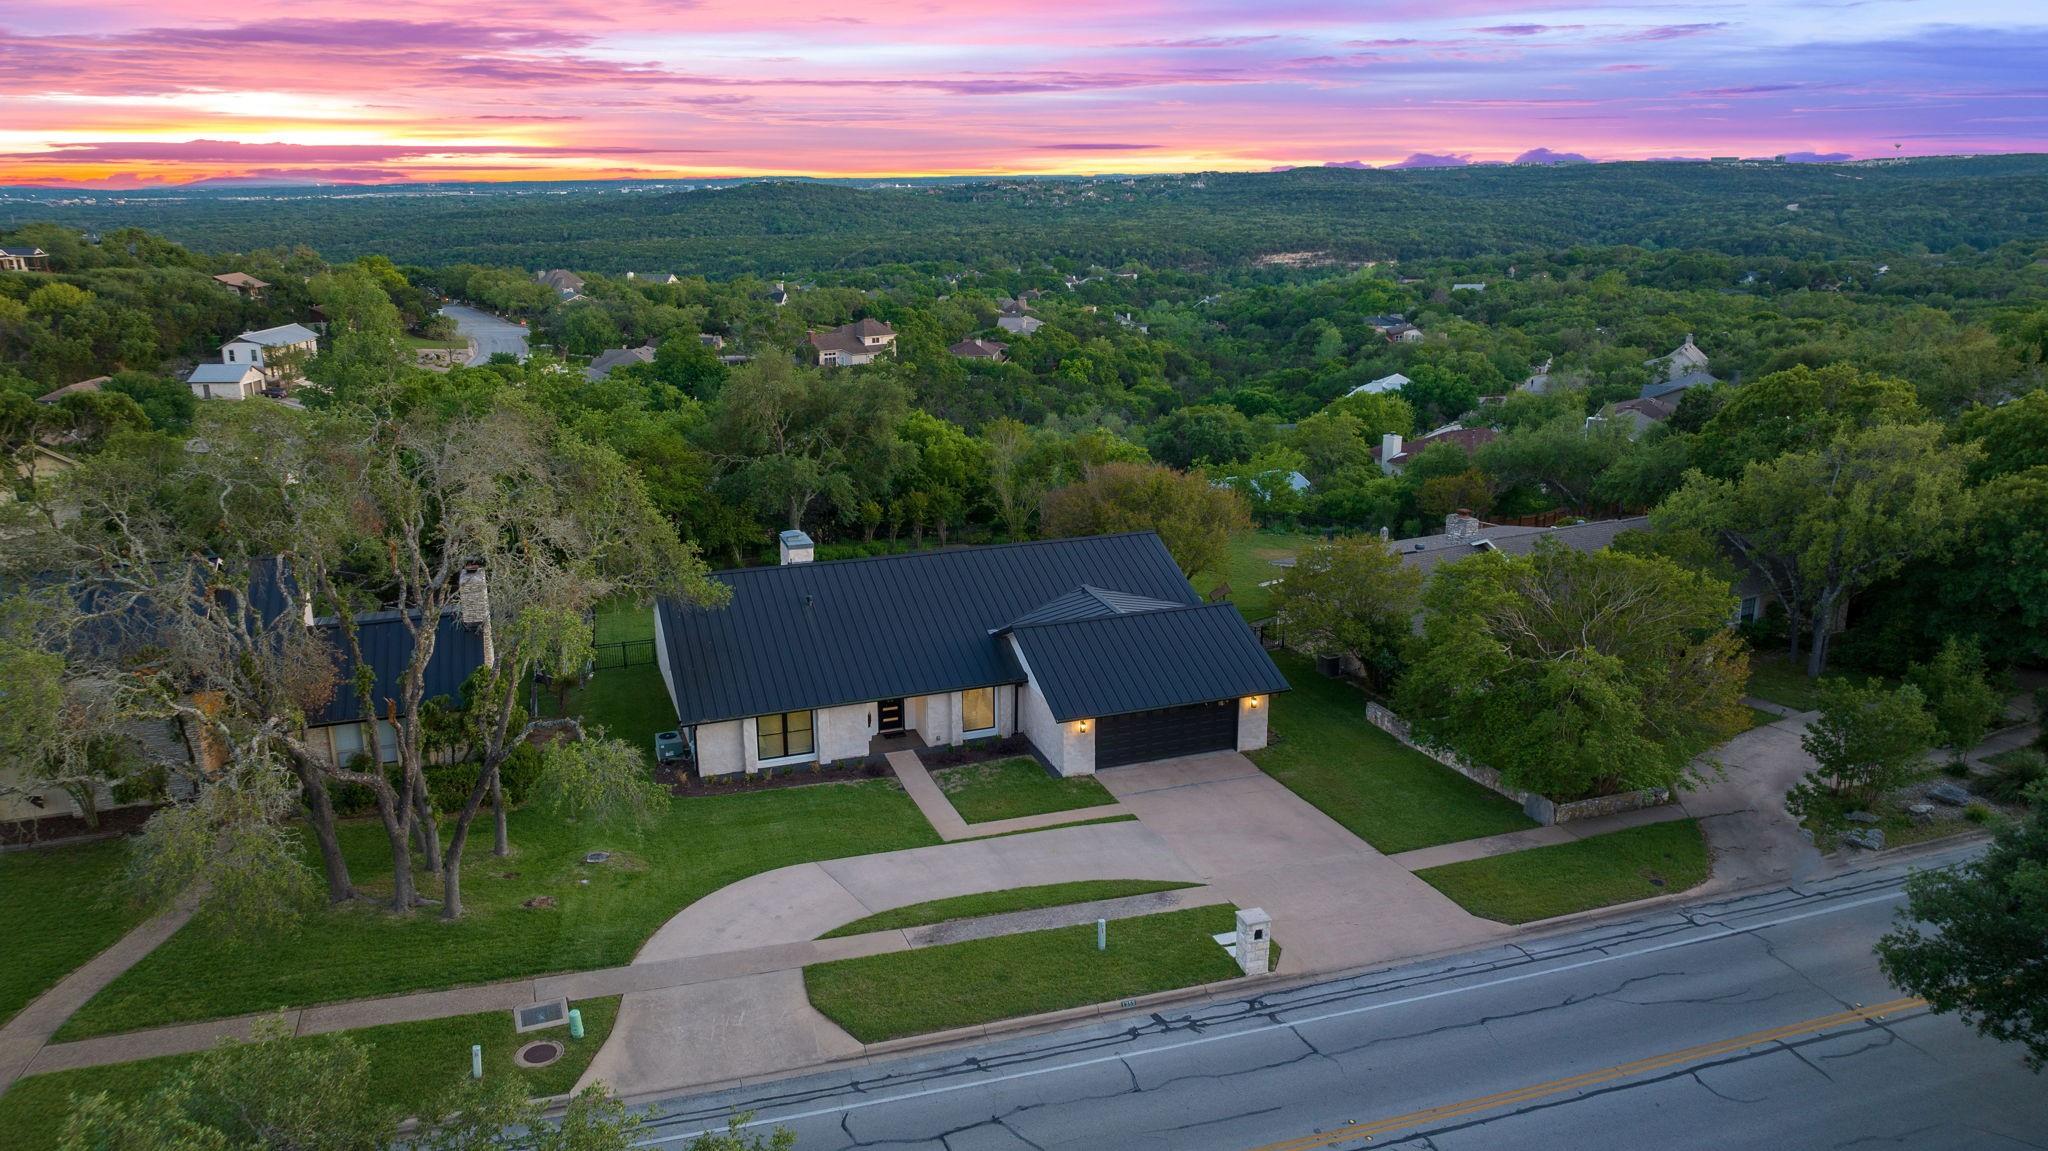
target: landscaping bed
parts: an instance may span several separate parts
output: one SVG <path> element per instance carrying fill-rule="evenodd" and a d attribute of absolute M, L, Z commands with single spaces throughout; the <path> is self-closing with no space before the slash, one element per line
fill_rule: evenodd
<path fill-rule="evenodd" d="M 1473 914 L 1499 922 L 1517 924 L 1687 890 L 1705 881 L 1710 872 L 1710 858 L 1696 821 L 1688 819 L 1644 825 L 1564 844 L 1541 847 L 1426 869 L 1414 873 Z"/>
<path fill-rule="evenodd" d="M 572 1041 L 567 1025 L 517 1035 L 508 1010 L 425 1021 L 403 1023 L 293 1039 L 293 1044 L 322 1045 L 345 1036 L 369 1048 L 371 1097 L 411 1111 L 426 1107 L 470 1073 L 470 1045 L 483 1045 L 486 1077 L 517 1076 L 532 1097 L 567 1094 L 601 1048 L 615 1021 L 619 996 L 574 1002 L 583 1017 L 585 1038 Z M 58 1146 L 75 1097 L 104 1092 L 118 1100 L 139 1100 L 197 1057 L 187 1054 L 35 1075 L 16 1082 L 0 1100 L 0 1131 L 7 1131 L 10 1151 L 47 1151 Z M 541 1068 L 518 1067 L 512 1056 L 525 1043 L 542 1039 L 562 1043 L 565 1053 L 553 1063 Z"/>
<path fill-rule="evenodd" d="M 1376 848 L 1387 854 L 1530 828 L 1537 825 L 1512 802 L 1406 746 L 1366 720 L 1364 693 L 1352 682 L 1318 675 L 1311 661 L 1291 652 L 1274 652 L 1274 660 L 1294 688 L 1273 698 L 1270 746 L 1250 755 L 1262 770 Z"/>
<path fill-rule="evenodd" d="M 962 819 L 971 824 L 1114 804 L 1115 798 L 1092 776 L 1058 777 L 1032 757 L 1016 757 L 934 771 L 931 776 Z"/>
<path fill-rule="evenodd" d="M 144 919 L 146 913 L 120 900 L 118 889 L 128 857 L 129 843 L 117 839 L 56 848 L 0 854 L 0 939 L 5 939 L 5 960 L 0 962 L 0 1025 L 4 1023 L 65 976 L 106 949 Z"/>
<path fill-rule="evenodd" d="M 1094 1004 L 1239 977 L 1237 964 L 1211 936 L 1235 930 L 1235 907 L 1218 905 L 1113 921 L 1109 926 L 1109 949 L 1098 952 L 1093 925 L 1017 934 L 814 965 L 804 970 L 805 986 L 812 1005 L 861 1042 L 874 1042 Z"/>
<path fill-rule="evenodd" d="M 197 923 L 182 930 L 84 1006 L 60 1033 L 68 1039 L 216 1017 L 624 964 L 660 925 L 695 899 L 743 878 L 781 866 L 937 844 L 939 838 L 894 780 L 878 780 L 678 800 L 645 831 L 578 824 L 539 808 L 510 814 L 511 858 L 492 857 L 487 833 L 466 852 L 464 919 L 445 924 L 430 906 L 403 918 L 367 903 L 311 912 L 295 931 L 229 933 Z M 350 822 L 340 834 L 358 887 L 389 890 L 389 855 L 382 829 L 370 823 Z M 605 865 L 586 865 L 583 856 L 598 849 L 616 853 Z M 425 895 L 433 896 L 435 885 L 421 877 Z"/>
<path fill-rule="evenodd" d="M 1076 904 L 1188 888 L 1199 884 L 1172 881 L 1094 880 L 1008 889 L 913 904 L 872 915 L 834 929 L 819 937 L 828 939 L 1027 910 Z"/>

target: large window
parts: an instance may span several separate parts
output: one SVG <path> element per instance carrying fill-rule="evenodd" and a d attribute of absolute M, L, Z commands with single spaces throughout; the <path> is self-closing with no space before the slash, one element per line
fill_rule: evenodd
<path fill-rule="evenodd" d="M 966 690 L 961 693 L 961 727 L 963 735 L 993 730 L 997 726 L 995 689 L 990 687 Z"/>
<path fill-rule="evenodd" d="M 757 718 L 757 759 L 764 761 L 811 755 L 814 751 L 813 718 L 811 711 L 793 711 L 784 713 L 764 715 Z"/>

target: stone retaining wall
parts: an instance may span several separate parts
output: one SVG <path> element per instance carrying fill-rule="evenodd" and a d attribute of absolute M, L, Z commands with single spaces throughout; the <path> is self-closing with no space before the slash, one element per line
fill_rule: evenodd
<path fill-rule="evenodd" d="M 1407 746 L 1425 755 L 1478 784 L 1519 804 L 1530 818 L 1543 825 L 1559 824 L 1662 805 L 1672 801 L 1671 791 L 1661 788 L 1647 789 L 1560 803 L 1538 794 L 1517 789 L 1505 783 L 1498 771 L 1489 767 L 1473 764 L 1451 751 L 1423 745 L 1414 740 L 1408 722 L 1381 704 L 1368 701 L 1366 708 L 1368 720 Z"/>

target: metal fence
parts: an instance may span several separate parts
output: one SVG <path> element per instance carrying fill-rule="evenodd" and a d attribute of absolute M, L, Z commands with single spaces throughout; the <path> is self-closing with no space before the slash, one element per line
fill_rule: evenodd
<path fill-rule="evenodd" d="M 629 667 L 656 663 L 654 641 L 651 637 L 631 640 L 600 643 L 594 645 L 593 669 L 598 670 Z"/>

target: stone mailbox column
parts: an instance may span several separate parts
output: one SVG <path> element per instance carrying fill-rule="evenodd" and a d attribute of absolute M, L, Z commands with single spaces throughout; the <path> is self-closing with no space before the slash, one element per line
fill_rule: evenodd
<path fill-rule="evenodd" d="M 1236 916 L 1237 930 L 1235 948 L 1237 961 L 1245 975 L 1260 975 L 1268 973 L 1271 942 L 1271 919 L 1261 908 L 1239 909 Z"/>

